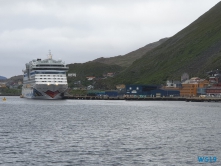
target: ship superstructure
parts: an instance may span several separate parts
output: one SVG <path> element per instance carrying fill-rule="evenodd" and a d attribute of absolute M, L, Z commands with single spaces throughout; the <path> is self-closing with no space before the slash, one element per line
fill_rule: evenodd
<path fill-rule="evenodd" d="M 59 60 L 56 60 L 52 59 L 52 57 L 51 53 L 49 53 L 48 58 L 43 60 L 39 59 L 33 60 L 26 64 L 26 69 L 22 71 L 24 72 L 23 79 L 22 96 L 26 98 L 45 99 L 62 99 L 64 95 L 68 88 L 66 73 L 68 70 L 68 68 L 63 61 Z"/>

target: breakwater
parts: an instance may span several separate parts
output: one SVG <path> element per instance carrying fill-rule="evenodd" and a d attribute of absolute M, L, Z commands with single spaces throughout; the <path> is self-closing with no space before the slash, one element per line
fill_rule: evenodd
<path fill-rule="evenodd" d="M 178 101 L 195 102 L 221 102 L 221 98 L 208 98 L 190 97 L 142 97 L 144 98 L 138 97 L 109 97 L 91 96 L 65 96 L 64 99 L 84 100 L 119 100 L 136 101 Z"/>
<path fill-rule="evenodd" d="M 192 98 L 186 98 L 186 102 L 221 102 L 221 98 L 203 98 L 196 97 Z"/>

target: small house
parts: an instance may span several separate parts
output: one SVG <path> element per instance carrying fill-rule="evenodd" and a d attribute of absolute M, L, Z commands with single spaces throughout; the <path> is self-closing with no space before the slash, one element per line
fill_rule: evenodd
<path fill-rule="evenodd" d="M 92 76 L 90 76 L 85 78 L 88 78 L 86 79 L 90 81 L 96 78 Z"/>

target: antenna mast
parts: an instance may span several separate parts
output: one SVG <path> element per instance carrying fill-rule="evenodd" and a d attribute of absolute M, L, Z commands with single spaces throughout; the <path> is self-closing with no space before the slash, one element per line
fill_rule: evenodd
<path fill-rule="evenodd" d="M 50 51 L 49 49 L 48 59 L 52 59 L 51 49 Z"/>

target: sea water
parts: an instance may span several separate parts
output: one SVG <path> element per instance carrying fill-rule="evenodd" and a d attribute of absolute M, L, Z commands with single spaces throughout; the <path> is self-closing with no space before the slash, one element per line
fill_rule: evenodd
<path fill-rule="evenodd" d="M 204 102 L 198 103 L 179 101 L 123 101 L 101 100 L 35 100 L 16 97 L 7 97 L 5 101 L 0 100 L 0 165 L 11 166 L 35 165 L 50 166 L 84 165 L 88 166 L 93 165 L 124 165 L 128 166 L 139 165 L 161 166 L 194 165 L 199 165 L 203 163 L 217 165 L 221 165 L 221 103 Z"/>

